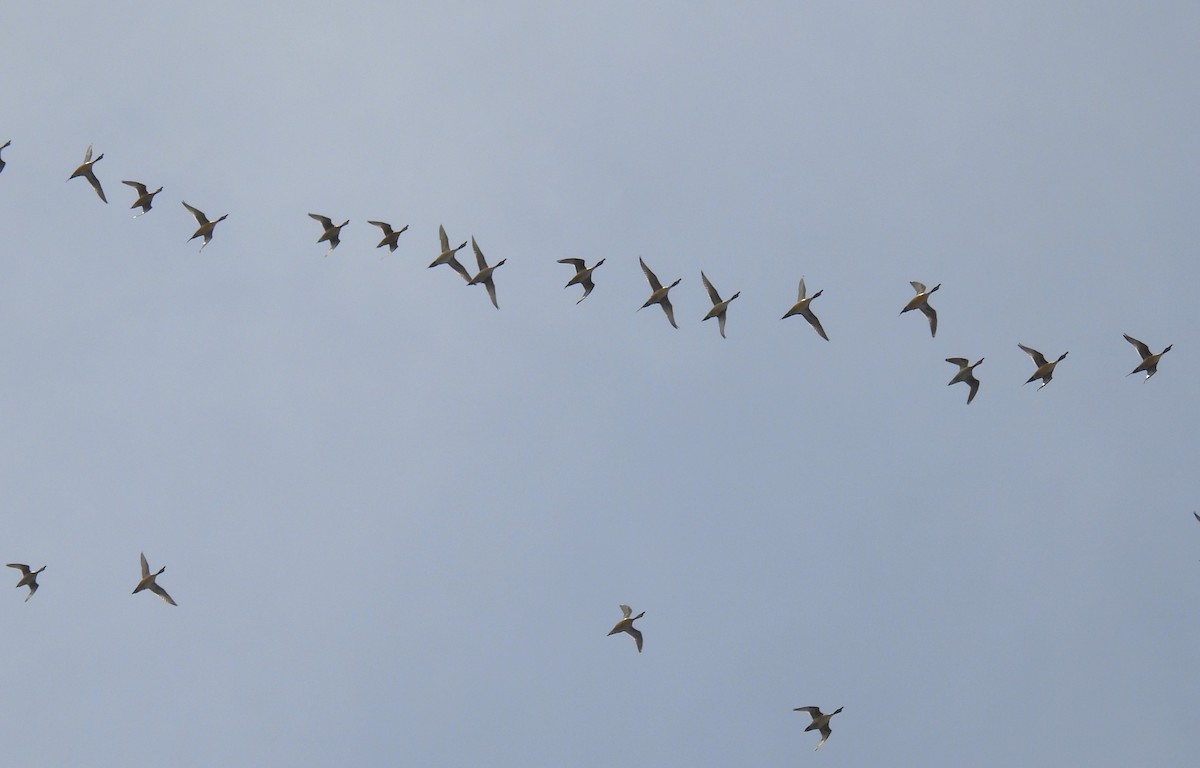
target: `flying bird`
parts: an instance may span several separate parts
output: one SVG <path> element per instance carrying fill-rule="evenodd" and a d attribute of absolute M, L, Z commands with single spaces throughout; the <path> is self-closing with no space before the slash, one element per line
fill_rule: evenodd
<path fill-rule="evenodd" d="M 484 284 L 494 307 L 498 309 L 495 286 L 493 279 L 493 272 L 507 261 L 503 259 L 489 267 L 483 254 L 473 236 L 470 241 L 476 257 L 479 272 L 468 280 L 468 285 Z"/>
<path fill-rule="evenodd" d="M 669 290 L 680 283 L 682 279 L 677 279 L 669 285 L 664 287 L 653 272 L 649 268 L 640 256 L 639 263 L 652 289 L 651 295 L 639 309 L 645 308 L 653 304 L 659 304 L 662 308 L 672 326 L 678 329 L 673 314 L 673 308 L 668 297 Z"/>
<path fill-rule="evenodd" d="M 631 616 L 632 611 L 629 605 L 621 604 L 620 607 L 624 617 L 619 621 L 616 624 L 608 634 L 610 636 L 619 632 L 624 632 L 632 636 L 636 644 L 639 654 L 642 650 L 643 642 L 642 632 L 633 626 L 634 621 L 644 616 L 644 611 L 635 616 Z"/>
<path fill-rule="evenodd" d="M 108 203 L 99 180 L 94 173 L 93 165 L 104 157 L 103 153 L 92 160 L 93 148 L 90 144 L 85 153 L 84 161 L 71 175 L 68 180 L 81 176 L 86 178 L 102 201 Z"/>
<path fill-rule="evenodd" d="M 797 301 L 781 319 L 799 314 L 804 317 L 822 338 L 828 342 L 828 338 L 819 320 L 812 311 L 810 305 L 813 300 L 822 295 L 823 289 L 806 298 L 806 289 L 803 275 L 799 282 L 798 297 Z"/>
<path fill-rule="evenodd" d="M 708 293 L 713 305 L 702 321 L 705 321 L 714 317 L 718 318 L 718 324 L 720 335 L 725 339 L 725 334 L 726 314 L 729 304 L 740 295 L 740 292 L 735 292 L 728 300 L 722 300 L 719 294 L 702 270 L 702 281 Z"/>
<path fill-rule="evenodd" d="M 29 565 L 18 563 L 8 563 L 7 567 L 21 570 L 22 576 L 16 585 L 17 589 L 23 586 L 29 587 L 29 592 L 25 600 L 26 603 L 39 588 L 37 581 L 37 574 L 45 570 L 46 566 L 44 565 L 36 570 L 31 570 Z"/>
<path fill-rule="evenodd" d="M 931 336 L 935 337 L 937 328 L 937 313 L 928 303 L 929 296 L 940 288 L 940 283 L 928 290 L 923 283 L 916 281 L 910 281 L 911 285 L 917 293 L 912 297 L 901 311 L 901 315 L 917 308 L 928 318 L 931 331 Z"/>
<path fill-rule="evenodd" d="M 189 240 L 189 242 L 199 237 L 203 237 L 203 242 L 199 252 L 202 252 L 212 239 L 215 226 L 220 222 L 226 218 L 228 214 L 223 215 L 214 221 L 210 221 L 203 212 L 182 200 L 182 205 L 195 217 L 199 225 L 195 232 Z"/>
<path fill-rule="evenodd" d="M 441 252 L 428 267 L 431 268 L 444 264 L 451 266 L 465 281 L 470 282 L 471 276 L 457 259 L 455 254 L 460 250 L 466 246 L 467 242 L 465 241 L 455 248 L 450 248 L 448 237 L 442 225 L 439 225 L 439 235 L 441 248 Z"/>
<path fill-rule="evenodd" d="M 124 180 L 122 183 L 135 189 L 138 196 L 130 207 L 131 209 L 141 207 L 142 213 L 134 215 L 134 219 L 148 212 L 152 207 L 152 203 L 153 197 L 162 191 L 162 186 L 152 192 L 148 190 L 147 186 L 141 182 L 129 180 Z"/>
<path fill-rule="evenodd" d="M 980 358 L 977 362 L 972 365 L 967 358 L 955 357 L 950 358 L 945 358 L 946 362 L 959 366 L 959 370 L 954 376 L 948 384 L 952 385 L 957 383 L 964 382 L 969 385 L 969 392 L 967 404 L 971 403 L 979 389 L 980 383 L 973 373 L 973 369 L 983 362 L 985 358 Z"/>
<path fill-rule="evenodd" d="M 368 221 L 368 224 L 380 227 L 384 236 L 376 247 L 378 248 L 387 245 L 389 248 L 389 252 L 393 252 L 397 249 L 399 236 L 408 229 L 408 225 L 403 226 L 400 230 L 394 230 L 389 223 L 378 221 Z"/>
<path fill-rule="evenodd" d="M 577 271 L 564 287 L 564 289 L 577 284 L 582 286 L 584 291 L 577 304 L 583 301 L 595 287 L 592 277 L 594 270 L 604 263 L 605 259 L 601 259 L 591 267 L 586 267 L 584 259 L 576 258 L 562 258 L 556 262 L 570 265 Z"/>
<path fill-rule="evenodd" d="M 308 213 L 309 217 L 319 222 L 323 226 L 324 230 L 321 236 L 317 239 L 318 244 L 327 241 L 331 244 L 328 250 L 324 255 L 327 256 L 340 244 L 340 230 L 349 223 L 349 219 L 338 225 L 334 225 L 332 221 L 329 217 L 312 213 Z"/>
<path fill-rule="evenodd" d="M 1068 352 L 1064 352 L 1060 357 L 1053 361 L 1049 361 L 1038 351 L 1022 344 L 1018 344 L 1019 348 L 1032 358 L 1036 366 L 1035 373 L 1024 383 L 1027 384 L 1038 379 L 1042 379 L 1042 383 L 1038 388 L 1038 390 L 1045 387 L 1052 379 L 1055 368 L 1057 364 L 1067 357 Z"/>
<path fill-rule="evenodd" d="M 155 573 L 150 573 L 149 566 L 143 552 L 140 556 L 141 571 L 142 577 L 132 594 L 136 594 L 143 590 L 148 589 L 162 598 L 164 601 L 173 606 L 177 605 L 171 597 L 156 581 L 156 577 L 165 571 L 165 566 L 161 568 Z"/>
<path fill-rule="evenodd" d="M 812 718 L 812 723 L 805 728 L 805 732 L 813 730 L 819 729 L 822 737 L 814 749 L 814 751 L 822 746 L 830 736 L 831 730 L 829 723 L 830 719 L 835 715 L 843 711 L 844 707 L 840 707 L 834 711 L 828 714 L 823 714 L 818 707 L 814 706 L 795 707 L 794 711 L 803 711 L 808 713 Z"/>
<path fill-rule="evenodd" d="M 3 145 L 0 145 L 0 153 L 11 144 L 11 140 L 7 140 Z M 6 162 L 0 157 L 0 171 L 1 173 L 6 165 Z"/>
<path fill-rule="evenodd" d="M 1146 372 L 1145 382 L 1157 372 L 1157 366 L 1163 355 L 1172 349 L 1173 345 L 1169 345 L 1160 352 L 1156 354 L 1152 353 L 1146 344 L 1132 337 L 1128 334 L 1123 334 L 1125 339 L 1135 347 L 1142 359 L 1141 363 L 1127 375 L 1131 375 L 1141 372 Z"/>

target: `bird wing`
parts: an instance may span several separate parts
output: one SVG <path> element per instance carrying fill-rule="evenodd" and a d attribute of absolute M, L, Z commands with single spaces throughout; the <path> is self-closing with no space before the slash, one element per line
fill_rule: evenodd
<path fill-rule="evenodd" d="M 91 161 L 92 156 L 93 152 L 93 148 L 91 144 L 89 144 L 85 152 L 85 156 L 84 161 L 85 164 Z"/>
<path fill-rule="evenodd" d="M 476 258 L 478 267 L 481 272 L 488 267 L 483 253 L 477 244 L 473 236 L 472 235 L 471 242 Z"/>
<path fill-rule="evenodd" d="M 643 259 L 639 256 L 639 260 L 641 267 L 651 286 L 654 291 L 661 290 L 662 286 L 659 280 L 646 264 Z"/>
<path fill-rule="evenodd" d="M 806 294 L 805 278 L 802 276 L 799 282 L 798 297 L 797 302 L 801 301 L 805 298 Z"/>
<path fill-rule="evenodd" d="M 30 568 L 28 565 L 19 563 L 11 563 L 7 564 L 7 568 L 8 567 L 20 570 L 24 576 L 29 574 Z"/>
<path fill-rule="evenodd" d="M 29 585 L 29 593 L 26 598 L 24 602 L 28 602 L 31 597 L 32 597 L 39 587 L 38 583 L 36 581 L 32 581 Z"/>
<path fill-rule="evenodd" d="M 185 201 L 181 201 L 182 205 L 189 211 L 191 212 L 198 222 L 200 226 L 209 225 L 209 221 L 203 212 L 196 208 L 190 205 Z"/>
<path fill-rule="evenodd" d="M 910 284 L 918 294 L 926 293 L 926 285 L 918 281 L 910 281 Z"/>
<path fill-rule="evenodd" d="M 1123 334 L 1125 339 L 1136 348 L 1139 354 L 1144 359 L 1153 355 L 1145 343 L 1139 340 L 1134 338 L 1127 334 Z"/>
<path fill-rule="evenodd" d="M 146 185 L 140 182 L 128 180 L 123 180 L 122 183 L 134 188 L 138 193 L 139 197 L 146 194 L 148 192 Z"/>
<path fill-rule="evenodd" d="M 722 312 L 718 317 L 718 321 L 719 331 L 722 338 L 726 338 L 725 332 L 726 318 L 726 313 Z"/>
<path fill-rule="evenodd" d="M 85 176 L 100 198 L 103 202 L 107 203 L 106 196 L 99 180 L 95 175 L 93 171 L 89 168 Z"/>
<path fill-rule="evenodd" d="M 441 253 L 450 250 L 448 237 L 443 225 L 439 225 L 439 236 L 441 248 Z"/>
<path fill-rule="evenodd" d="M 669 299 L 670 298 L 665 297 L 659 302 L 672 326 L 677 329 L 678 327 L 674 318 L 673 307 Z"/>
<path fill-rule="evenodd" d="M 831 734 L 831 730 L 829 726 L 825 725 L 819 729 L 822 737 L 814 749 L 815 750 L 820 748 L 824 744 Z"/>
<path fill-rule="evenodd" d="M 970 389 L 967 404 L 970 404 L 974 398 L 979 388 L 980 384 L 979 380 L 972 375 L 967 379 Z"/>
<path fill-rule="evenodd" d="M 636 643 L 637 649 L 639 653 L 642 651 L 643 643 L 643 636 L 641 631 L 631 625 L 625 631 L 633 637 Z"/>
<path fill-rule="evenodd" d="M 161 597 L 164 601 L 173 606 L 177 605 L 165 589 L 160 586 L 155 582 L 152 582 L 148 587 L 151 591 Z"/>
<path fill-rule="evenodd" d="M 498 303 L 496 295 L 496 289 L 493 280 L 489 277 L 485 284 L 488 294 L 495 308 L 498 309 Z"/>
<path fill-rule="evenodd" d="M 722 300 L 719 294 L 702 270 L 701 274 L 703 283 L 713 304 L 715 305 L 720 304 Z"/>
<path fill-rule="evenodd" d="M 1197 512 L 1193 512 L 1194 516 L 1197 520 L 1199 523 L 1200 521 L 1200 513 Z"/>
<path fill-rule="evenodd" d="M 368 224 L 380 227 L 383 232 L 384 236 L 391 234 L 393 230 L 390 224 L 386 222 L 368 220 Z"/>
<path fill-rule="evenodd" d="M 829 340 L 819 320 L 811 310 L 806 307 L 802 314 L 805 318 L 821 337 L 827 341 Z"/>
<path fill-rule="evenodd" d="M 1046 358 L 1038 351 L 1019 343 L 1018 345 L 1020 349 L 1030 356 L 1038 368 L 1045 365 L 1047 362 Z"/>
<path fill-rule="evenodd" d="M 969 362 L 966 358 L 958 357 L 953 357 L 951 358 L 946 358 L 945 361 L 951 363 L 960 367 L 960 368 L 964 368 L 968 366 Z"/>
<path fill-rule="evenodd" d="M 627 618 L 631 615 L 632 611 L 631 607 L 625 604 L 620 604 L 620 608 L 622 612 L 624 617 Z"/>
<path fill-rule="evenodd" d="M 148 562 L 143 553 L 140 553 L 140 561 L 142 577 L 144 580 L 149 574 L 149 567 Z"/>
<path fill-rule="evenodd" d="M 931 336 L 935 337 L 937 329 L 937 314 L 935 310 L 927 304 L 925 304 L 920 307 L 920 311 L 928 318 L 931 330 Z"/>
<path fill-rule="evenodd" d="M 308 213 L 309 217 L 319 221 L 326 230 L 333 229 L 333 222 L 329 217 L 312 213 Z"/>
<path fill-rule="evenodd" d="M 449 265 L 465 280 L 469 283 L 471 279 L 471 277 L 463 265 L 462 265 L 453 254 L 449 256 L 446 262 Z"/>

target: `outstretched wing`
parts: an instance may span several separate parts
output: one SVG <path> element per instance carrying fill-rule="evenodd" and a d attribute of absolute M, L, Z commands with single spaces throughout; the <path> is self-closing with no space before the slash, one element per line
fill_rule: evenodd
<path fill-rule="evenodd" d="M 639 255 L 639 261 L 642 269 L 653 291 L 661 290 L 662 286 L 655 274 L 651 271 L 642 258 Z"/>
<path fill-rule="evenodd" d="M 149 574 L 149 567 L 148 562 L 143 553 L 140 553 L 140 561 L 142 578 L 146 578 Z"/>
<path fill-rule="evenodd" d="M 1045 365 L 1047 362 L 1046 358 L 1038 351 L 1022 344 L 1018 344 L 1019 348 L 1032 358 L 1032 359 L 1038 368 Z"/>
<path fill-rule="evenodd" d="M 1124 338 L 1137 349 L 1138 353 L 1144 359 L 1153 355 L 1145 343 L 1139 340 L 1134 338 L 1127 334 L 1123 334 Z"/>
<path fill-rule="evenodd" d="M 720 304 L 722 300 L 719 294 L 702 270 L 701 274 L 703 283 L 713 304 L 715 305 Z"/>
<path fill-rule="evenodd" d="M 181 201 L 182 205 L 189 211 L 191 212 L 198 222 L 200 226 L 209 225 L 209 221 L 203 212 L 196 208 L 190 205 L 185 201 Z"/>

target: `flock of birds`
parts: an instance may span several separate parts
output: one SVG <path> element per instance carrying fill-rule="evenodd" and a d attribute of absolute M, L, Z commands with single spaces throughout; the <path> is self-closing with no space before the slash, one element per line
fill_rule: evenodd
<path fill-rule="evenodd" d="M 447 265 L 469 285 L 483 285 L 494 307 L 499 308 L 494 279 L 495 270 L 506 263 L 504 259 L 490 265 L 474 237 L 470 241 L 478 269 L 473 274 L 458 260 L 457 254 L 467 246 L 467 240 L 452 248 L 444 226 L 439 226 L 440 251 L 430 264 L 430 268 Z M 665 285 L 640 256 L 639 263 L 652 291 L 640 309 L 658 304 L 673 327 L 678 328 L 669 294 L 681 281 L 680 277 Z M 930 288 L 918 281 L 911 281 L 914 294 L 900 311 L 900 315 L 917 310 L 927 318 L 932 338 L 937 336 L 938 316 L 929 299 L 942 286 L 938 284 Z M 800 277 L 796 302 L 782 317 L 802 316 L 821 338 L 828 341 L 829 337 L 811 305 L 824 291 L 807 295 L 805 279 Z M 606 260 L 602 258 L 589 267 L 581 258 L 564 258 L 557 261 L 575 270 L 564 287 L 579 285 L 583 291 L 576 304 L 587 298 L 595 288 L 594 273 Z M 701 278 L 712 305 L 702 321 L 717 318 L 719 334 L 725 339 L 727 313 L 730 305 L 741 294 L 737 291 L 725 299 L 702 270 Z M 1147 381 L 1155 374 L 1162 357 L 1172 349 L 1171 344 L 1155 354 L 1147 344 L 1125 333 L 1123 338 L 1135 348 L 1141 360 L 1128 375 L 1144 373 Z M 1068 351 L 1051 360 L 1033 347 L 1017 344 L 1032 360 L 1036 368 L 1025 384 L 1041 379 L 1040 390 L 1052 380 L 1057 365 L 1067 357 Z M 959 368 L 948 384 L 966 383 L 969 389 L 966 402 L 971 404 L 981 385 L 974 371 L 985 359 L 971 363 L 966 357 L 950 357 L 945 360 Z M 89 144 L 82 162 L 67 179 L 85 178 L 103 202 L 109 202 L 94 167 L 105 155 L 93 155 L 93 147 Z M 188 241 L 202 238 L 201 251 L 212 241 L 216 225 L 227 218 L 228 213 L 214 219 L 185 201 L 181 204 L 196 220 L 198 226 Z M 148 589 L 172 606 L 178 605 L 156 580 L 165 570 L 165 566 L 152 573 L 145 555 L 140 555 L 141 576 L 132 594 Z M 827 714 L 814 705 L 794 708 L 810 715 L 812 721 L 804 731 L 819 730 L 822 736 L 815 748 L 820 748 L 830 736 L 830 719 L 843 710 L 842 706 Z M 328 215 L 308 213 L 323 229 L 316 243 L 328 242 L 327 256 L 340 245 L 341 230 L 349 224 L 349 219 L 337 225 Z M 629 605 L 621 604 L 622 617 L 608 634 L 626 633 L 632 637 L 640 654 L 643 647 L 643 634 L 633 623 L 645 615 L 644 611 L 634 616 Z M 137 193 L 130 209 L 141 209 L 134 217 L 143 216 L 152 209 L 154 199 L 163 189 L 162 185 L 153 190 L 138 180 L 122 180 Z M 27 602 L 39 588 L 37 577 L 47 566 L 35 570 L 26 564 L 9 562 L 8 566 L 22 573 L 16 587 L 28 587 Z M 383 237 L 375 248 L 387 247 L 393 253 L 399 246 L 399 238 L 409 227 L 394 228 L 389 222 L 370 220 L 369 224 L 380 228 Z M 0 148 L 0 153 L 12 143 L 7 140 Z M 7 164 L 0 155 L 0 172 Z M 1200 513 L 1193 513 L 1199 522 Z"/>

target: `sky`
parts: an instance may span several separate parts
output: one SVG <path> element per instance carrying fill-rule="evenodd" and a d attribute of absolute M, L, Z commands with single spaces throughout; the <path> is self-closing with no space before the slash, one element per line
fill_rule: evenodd
<path fill-rule="evenodd" d="M 1200 549 L 1195 463 L 1200 423 L 1195 205 L 1200 177 L 1199 7 L 1184 2 L 858 3 L 395 3 L 15 4 L 0 27 L 0 214 L 4 240 L 0 294 L 0 561 L 46 565 L 37 594 L 0 589 L 5 637 L 0 735 L 11 765 L 313 766 L 371 764 L 531 766 L 925 765 L 929 766 L 1192 765 L 1196 754 Z M 455 245 L 473 236 L 493 264 L 500 308 L 434 259 L 441 224 Z M 914 280 L 937 285 L 938 337 L 919 313 L 900 315 Z M 640 255 L 672 289 L 678 331 L 650 306 Z M 1170 351 L 1152 380 L 1128 375 L 1139 359 L 1123 332 Z M 787 312 L 803 274 L 830 342 Z M 606 259 L 585 302 L 558 258 Z M 732 302 L 725 340 L 710 320 L 701 269 Z M 1018 342 L 1066 359 L 1040 391 Z M 644 653 L 625 635 L 607 636 L 624 602 L 643 612 Z M 844 707 L 820 752 L 801 706 Z M 133 589 L 142 551 L 179 607 Z M 974 403 L 944 357 L 985 358 Z M 126 178 L 164 187 L 147 216 L 134 219 Z M 71 174 L 91 143 L 109 204 Z M 184 200 L 223 221 L 201 254 Z M 350 221 L 331 255 L 310 212 Z M 390 255 L 369 218 L 411 226 Z"/>

